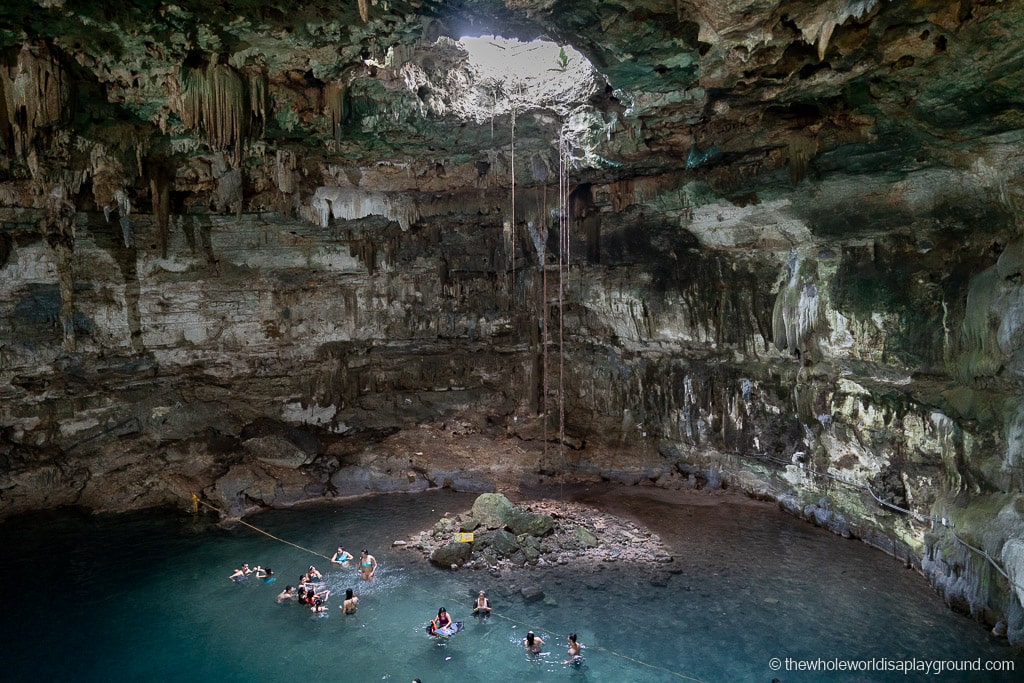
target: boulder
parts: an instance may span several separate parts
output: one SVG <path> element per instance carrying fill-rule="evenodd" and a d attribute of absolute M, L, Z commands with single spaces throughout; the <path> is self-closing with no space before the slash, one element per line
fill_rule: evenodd
<path fill-rule="evenodd" d="M 599 544 L 598 538 L 584 527 L 578 526 L 574 528 L 573 533 L 583 547 L 597 547 Z"/>
<path fill-rule="evenodd" d="M 554 520 L 549 515 L 532 513 L 518 508 L 513 508 L 507 518 L 507 525 L 510 530 L 517 535 L 527 534 L 531 536 L 540 537 L 548 535 L 554 529 Z"/>
<path fill-rule="evenodd" d="M 437 548 L 430 554 L 430 562 L 437 566 L 445 568 L 450 568 L 454 565 L 460 565 L 468 561 L 471 556 L 471 546 L 467 543 L 455 542 Z"/>
<path fill-rule="evenodd" d="M 499 529 L 506 526 L 514 508 L 512 504 L 504 495 L 496 493 L 484 493 L 475 500 L 472 509 L 473 518 L 482 525 L 490 529 Z"/>
<path fill-rule="evenodd" d="M 523 588 L 522 588 L 520 592 L 523 598 L 527 602 L 535 602 L 544 599 L 544 593 L 542 589 L 536 586 L 528 586 Z"/>
<path fill-rule="evenodd" d="M 510 557 L 520 549 L 515 536 L 509 532 L 504 530 L 497 530 L 490 538 L 490 546 L 499 557 Z"/>
<path fill-rule="evenodd" d="M 276 467 L 291 468 L 297 468 L 312 462 L 316 454 L 307 453 L 285 438 L 275 435 L 270 435 L 247 439 L 241 444 L 245 451 L 252 457 L 262 462 Z"/>

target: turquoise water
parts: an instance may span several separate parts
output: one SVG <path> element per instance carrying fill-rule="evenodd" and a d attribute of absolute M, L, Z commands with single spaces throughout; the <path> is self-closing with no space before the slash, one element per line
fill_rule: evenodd
<path fill-rule="evenodd" d="M 439 491 L 261 513 L 247 520 L 288 541 L 330 556 L 339 543 L 354 552 L 367 547 L 380 561 L 379 577 L 370 584 L 320 558 L 237 525 L 222 529 L 205 518 L 167 512 L 94 517 L 63 511 L 22 517 L 0 525 L 0 543 L 4 549 L 0 671 L 7 681 L 408 681 L 419 676 L 424 683 L 493 681 L 772 681 L 1020 681 L 1024 658 L 971 620 L 949 611 L 918 574 L 858 542 L 841 540 L 767 506 L 743 499 L 603 489 L 563 493 L 644 522 L 661 534 L 676 556 L 670 573 L 651 573 L 621 563 L 603 563 L 592 571 L 536 570 L 498 577 L 479 570 L 442 571 L 431 567 L 413 550 L 390 549 L 391 542 L 431 525 L 441 514 L 469 509 L 473 495 Z M 1014 660 L 1018 674 L 965 673 L 923 674 L 772 671 L 772 659 L 815 660 Z M 311 564 L 324 571 L 333 594 L 327 615 L 318 616 L 294 604 L 278 605 L 273 598 Z M 441 605 L 467 627 L 441 647 L 422 630 Z M 238 584 L 227 578 L 243 562 L 273 567 L 279 579 L 270 585 L 253 578 Z M 584 643 L 584 665 L 579 669 L 561 665 L 570 630 Z M 469 616 L 472 599 L 478 589 L 487 589 L 496 613 L 484 621 Z M 529 657 L 519 643 L 530 628 L 547 641 L 544 654 Z M 349 586 L 362 598 L 357 615 L 343 616 L 337 606 Z M 518 590 L 528 585 L 543 588 L 545 600 L 526 603 Z"/>

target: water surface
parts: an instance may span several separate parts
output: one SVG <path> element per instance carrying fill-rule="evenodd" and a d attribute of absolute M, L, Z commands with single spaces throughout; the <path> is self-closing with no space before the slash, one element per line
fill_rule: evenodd
<path fill-rule="evenodd" d="M 949 610 L 916 572 L 859 542 L 840 539 L 764 504 L 736 496 L 603 487 L 552 492 L 643 522 L 660 534 L 675 556 L 669 572 L 610 562 L 588 570 L 560 568 L 494 576 L 481 570 L 441 571 L 430 566 L 415 551 L 390 548 L 392 542 L 432 525 L 444 513 L 468 510 L 475 496 L 444 491 L 381 497 L 261 513 L 246 520 L 280 539 L 276 540 L 244 526 L 219 527 L 207 516 L 160 512 L 95 517 L 65 510 L 21 517 L 0 525 L 0 543 L 4 549 L 1 669 L 5 680 L 22 681 L 408 681 L 418 676 L 426 683 L 487 681 L 766 681 L 979 681 L 1020 680 L 1020 674 L 963 673 L 925 674 L 772 671 L 770 660 L 871 660 L 1011 660 L 1024 672 L 1024 657 L 971 620 Z M 333 594 L 328 614 L 317 616 L 294 604 L 276 605 L 274 596 L 312 563 L 324 571 Z M 378 578 L 370 583 L 282 540 L 327 556 L 341 543 L 353 553 L 368 548 L 381 562 Z M 423 628 L 442 605 L 467 628 L 442 646 L 424 634 Z M 243 562 L 273 567 L 277 582 L 231 582 L 227 576 Z M 566 633 L 576 631 L 585 647 L 583 667 L 563 666 Z M 484 621 L 469 616 L 472 597 L 479 588 L 489 591 L 496 613 Z M 530 657 L 519 643 L 530 628 L 547 642 L 543 655 Z M 349 586 L 362 598 L 357 615 L 345 617 L 337 607 Z M 527 603 L 519 591 L 528 585 L 542 588 L 545 599 Z"/>

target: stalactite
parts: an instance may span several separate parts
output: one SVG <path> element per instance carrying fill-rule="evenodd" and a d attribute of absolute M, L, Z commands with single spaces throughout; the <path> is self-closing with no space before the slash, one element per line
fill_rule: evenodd
<path fill-rule="evenodd" d="M 95 202 L 103 211 L 105 219 L 109 224 L 111 215 L 116 211 L 118 215 L 124 243 L 126 248 L 134 247 L 134 236 L 130 224 L 131 201 L 125 188 L 130 184 L 122 164 L 118 159 L 108 154 L 104 145 L 96 145 L 90 155 L 93 180 L 92 186 Z"/>
<path fill-rule="evenodd" d="M 346 114 L 345 107 L 345 101 L 347 94 L 347 86 L 343 83 L 334 80 L 333 82 L 327 83 L 324 89 L 324 106 L 325 114 L 331 124 L 331 134 L 337 142 L 341 140 L 341 132 L 344 122 Z"/>
<path fill-rule="evenodd" d="M 240 163 L 242 148 L 249 134 L 249 122 L 253 114 L 245 82 L 239 74 L 227 64 L 219 64 L 214 54 L 205 68 L 187 70 L 182 77 L 181 116 L 185 125 L 194 130 L 201 130 L 210 146 L 219 150 L 231 150 L 236 165 Z"/>
<path fill-rule="evenodd" d="M 359 13 L 361 20 L 366 24 L 369 20 L 369 4 L 370 0 L 358 0 L 358 5 Z"/>
<path fill-rule="evenodd" d="M 268 78 L 262 69 L 250 69 L 247 73 L 247 78 L 249 89 L 249 98 L 251 114 L 250 130 L 253 135 L 261 137 L 267 125 L 269 108 L 268 103 Z"/>
<path fill-rule="evenodd" d="M 0 131 L 8 140 L 16 155 L 25 157 L 47 128 L 64 120 L 70 96 L 70 83 L 64 70 L 45 44 L 25 44 L 19 53 L 15 64 L 10 67 L 0 68 L 0 94 L 3 98 L 4 110 L 0 122 Z"/>
<path fill-rule="evenodd" d="M 151 201 L 156 219 L 161 258 L 167 258 L 169 232 L 169 223 L 170 203 L 169 199 L 170 183 L 161 166 L 150 177 L 150 191 Z"/>
<path fill-rule="evenodd" d="M 806 175 L 810 160 L 817 151 L 817 140 L 800 137 L 790 140 L 788 151 L 788 158 L 790 179 L 792 186 L 796 187 Z"/>
<path fill-rule="evenodd" d="M 75 226 L 77 211 L 69 196 L 71 192 L 62 184 L 58 184 L 52 188 L 47 196 L 40 228 L 45 241 L 54 251 L 57 257 L 57 273 L 61 302 L 59 314 L 65 350 L 72 353 L 75 349 L 73 284 L 73 255 L 76 235 Z"/>

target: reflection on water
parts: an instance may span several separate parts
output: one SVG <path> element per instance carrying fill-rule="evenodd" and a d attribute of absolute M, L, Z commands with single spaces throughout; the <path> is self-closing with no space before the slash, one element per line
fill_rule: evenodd
<path fill-rule="evenodd" d="M 95 518 L 64 512 L 22 517 L 0 526 L 0 542 L 5 550 L 0 666 L 6 680 L 91 681 L 411 681 L 576 681 L 799 681 L 1018 680 L 1024 658 L 970 620 L 949 611 L 915 572 L 858 542 L 839 539 L 762 504 L 733 496 L 595 488 L 557 492 L 642 522 L 661 535 L 676 559 L 661 571 L 612 562 L 585 569 L 536 569 L 498 577 L 476 570 L 442 571 L 431 567 L 413 550 L 391 549 L 391 542 L 430 526 L 444 513 L 468 510 L 474 496 L 445 491 L 365 499 L 341 504 L 260 513 L 248 521 L 285 540 L 329 556 L 339 544 L 355 554 L 366 547 L 380 562 L 376 579 L 362 582 L 356 573 L 238 525 L 226 529 L 187 515 L 154 513 Z M 771 670 L 774 657 L 796 661 L 950 659 L 1014 660 L 1019 674 L 945 674 L 939 677 L 886 672 L 850 674 Z M 326 614 L 314 614 L 294 604 L 278 605 L 273 598 L 312 564 L 322 571 L 332 594 Z M 444 642 L 429 638 L 423 628 L 443 605 L 466 629 Z M 268 584 L 255 578 L 235 584 L 227 576 L 244 562 L 273 567 L 277 581 Z M 583 666 L 564 665 L 567 633 L 576 632 L 584 646 Z M 488 619 L 471 617 L 472 600 L 479 589 L 487 590 L 495 611 Z M 339 608 L 347 587 L 361 597 L 357 614 L 344 616 Z M 546 641 L 542 653 L 531 656 L 521 644 L 528 629 Z M 544 599 L 527 603 L 520 590 L 540 586 Z"/>

